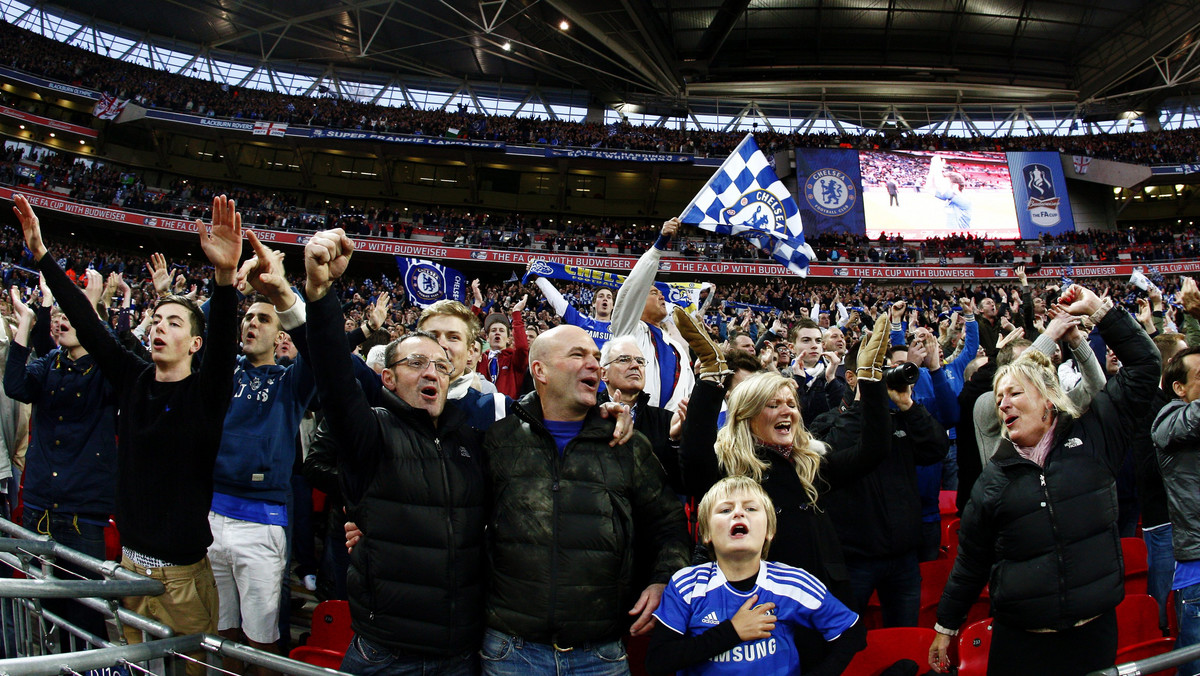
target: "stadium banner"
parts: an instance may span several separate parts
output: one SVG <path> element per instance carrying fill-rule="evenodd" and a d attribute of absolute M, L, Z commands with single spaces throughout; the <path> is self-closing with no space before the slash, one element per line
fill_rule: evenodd
<path fill-rule="evenodd" d="M 1058 235 L 1076 230 L 1059 152 L 1008 152 L 1007 156 L 1021 239 L 1037 239 L 1041 234 Z"/>
<path fill-rule="evenodd" d="M 623 271 L 632 270 L 638 257 L 600 254 L 585 255 L 563 254 L 545 251 L 480 250 L 446 246 L 437 243 L 385 238 L 355 237 L 356 252 L 441 260 L 456 260 L 524 266 L 539 260 L 573 266 Z M 1016 279 L 1010 267 L 918 265 L 914 266 L 853 264 L 838 265 L 814 263 L 808 267 L 811 277 L 853 280 L 940 281 Z M 0 185 L 0 201 L 11 201 L 14 194 L 24 194 L 36 209 L 111 223 L 150 228 L 157 230 L 190 233 L 194 238 L 197 229 L 194 221 L 131 212 L 115 207 L 86 205 L 63 199 L 61 195 L 28 189 L 16 190 Z M 1030 278 L 1095 277 L 1130 276 L 1137 267 L 1163 274 L 1190 274 L 1200 272 L 1200 260 L 1194 261 L 1135 265 L 1128 263 L 1064 266 L 1048 265 L 1029 273 Z M 735 275 L 773 278 L 786 274 L 784 266 L 771 262 L 704 261 L 681 257 L 667 257 L 660 262 L 659 272 L 693 275 Z M 278 231 L 245 225 L 256 233 L 260 240 L 276 245 L 305 246 L 312 233 Z"/>
<path fill-rule="evenodd" d="M 1185 175 L 1200 172 L 1200 164 L 1175 164 L 1171 165 L 1162 165 L 1150 167 L 1153 175 Z"/>
<path fill-rule="evenodd" d="M 147 109 L 145 116 L 148 119 L 221 129 L 252 132 L 255 125 L 255 120 L 233 120 L 154 109 Z M 289 133 L 288 136 L 305 136 L 308 134 Z"/>
<path fill-rule="evenodd" d="M 818 149 L 797 147 L 795 151 L 795 156 L 797 183 L 802 192 L 797 204 L 805 229 L 811 233 L 822 233 L 866 235 L 866 224 L 860 187 L 862 183 L 857 151 L 842 149 Z"/>
<path fill-rule="evenodd" d="M 403 285 L 411 301 L 423 308 L 445 299 L 466 302 L 468 283 L 465 276 L 461 272 L 426 259 L 417 259 L 400 256 L 395 256 Z"/>
<path fill-rule="evenodd" d="M 1005 153 L 996 152 L 934 151 L 910 150 L 906 151 L 861 151 L 859 155 L 867 236 L 873 240 L 883 233 L 900 236 L 909 241 L 969 234 L 984 238 L 1015 239 L 1020 235 L 1012 194 L 1012 182 Z"/>
<path fill-rule="evenodd" d="M 522 285 L 526 283 L 530 277 L 534 276 L 578 282 L 618 290 L 625 280 L 624 275 L 591 268 L 582 267 L 544 260 L 536 260 L 529 268 L 521 280 Z M 660 291 L 668 302 L 681 307 L 690 312 L 699 310 L 700 298 L 699 294 L 704 284 L 700 282 L 655 282 L 654 286 Z"/>
<path fill-rule="evenodd" d="M 348 130 L 317 128 L 305 128 L 303 135 L 313 138 L 340 140 L 361 140 L 379 142 L 436 146 L 452 146 L 485 149 L 495 149 L 502 150 L 507 146 L 504 142 L 441 137 L 419 136 L 391 133 L 356 130 Z M 292 136 L 294 131 L 299 132 L 299 129 L 288 128 L 288 136 Z"/>
<path fill-rule="evenodd" d="M 610 160 L 640 162 L 690 163 L 693 159 L 693 155 L 613 150 L 559 148 L 549 147 L 545 149 L 544 156 L 548 158 L 586 158 Z"/>
<path fill-rule="evenodd" d="M 18 109 L 0 105 L 0 115 L 17 119 L 23 122 L 91 138 L 96 138 L 99 133 L 95 130 L 90 128 L 72 124 L 32 114 Z"/>
<path fill-rule="evenodd" d="M 37 87 L 48 89 L 67 94 L 92 100 L 98 99 L 100 95 L 98 92 L 88 89 L 67 84 L 56 82 L 7 68 L 0 67 L 0 77 Z"/>

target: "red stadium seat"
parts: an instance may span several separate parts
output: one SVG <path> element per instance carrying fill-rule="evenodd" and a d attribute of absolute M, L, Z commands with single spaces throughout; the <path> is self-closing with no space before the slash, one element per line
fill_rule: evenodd
<path fill-rule="evenodd" d="M 1141 538 L 1121 538 L 1122 553 L 1125 569 L 1125 589 L 1126 595 L 1147 593 L 1148 566 L 1147 559 L 1147 551 L 1145 543 Z"/>
<path fill-rule="evenodd" d="M 940 547 L 945 553 L 947 558 L 952 561 L 956 558 L 959 539 L 959 528 L 962 520 L 956 518 L 952 518 L 943 522 L 942 529 L 942 535 Z"/>
<path fill-rule="evenodd" d="M 1146 594 L 1132 594 L 1127 596 L 1117 608 L 1118 640 L 1118 648 L 1136 645 L 1157 638 L 1163 638 L 1158 624 L 1159 611 L 1157 602 L 1150 596 Z"/>
<path fill-rule="evenodd" d="M 313 647 L 305 645 L 294 648 L 288 656 L 292 659 L 315 666 L 338 670 L 345 654 L 326 649 Z"/>
<path fill-rule="evenodd" d="M 957 507 L 956 503 L 957 497 L 957 491 L 952 491 L 942 490 L 939 495 L 939 502 L 940 512 L 943 520 L 957 516 Z"/>
<path fill-rule="evenodd" d="M 958 676 L 985 676 L 987 671 L 988 652 L 992 635 L 991 619 L 984 619 L 964 626 L 958 638 Z"/>
<path fill-rule="evenodd" d="M 921 674 L 928 670 L 928 650 L 936 635 L 933 629 L 922 627 L 905 627 L 880 629 L 869 631 L 867 637 L 867 647 L 856 655 L 844 672 L 844 676 L 876 676 L 899 660 L 908 659 L 915 661 Z"/>
<path fill-rule="evenodd" d="M 1116 658 L 1116 664 L 1118 665 L 1145 659 L 1159 655 L 1173 650 L 1175 646 L 1175 639 L 1161 637 L 1119 649 Z M 1140 675 L 1142 676 L 1169 676 L 1175 673 L 1175 667 L 1160 671 Z"/>
<path fill-rule="evenodd" d="M 311 623 L 311 634 L 306 645 L 310 647 L 320 648 L 333 651 L 344 655 L 353 637 L 353 632 L 348 602 L 340 600 L 322 601 L 313 612 Z"/>

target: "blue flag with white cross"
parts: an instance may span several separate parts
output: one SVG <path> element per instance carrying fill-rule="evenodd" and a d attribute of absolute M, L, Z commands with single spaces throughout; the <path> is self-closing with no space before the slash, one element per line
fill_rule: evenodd
<path fill-rule="evenodd" d="M 739 236 L 749 240 L 791 271 L 802 276 L 806 275 L 813 252 L 804 241 L 802 224 L 797 205 L 757 145 L 752 134 L 747 135 L 683 212 L 679 221 L 719 234 Z"/>

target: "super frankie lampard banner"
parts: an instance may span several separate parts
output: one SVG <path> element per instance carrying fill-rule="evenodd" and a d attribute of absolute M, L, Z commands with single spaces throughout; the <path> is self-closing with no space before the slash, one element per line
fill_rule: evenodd
<path fill-rule="evenodd" d="M 797 205 L 757 145 L 752 134 L 748 134 L 679 217 L 681 221 L 718 234 L 739 236 L 749 240 L 791 271 L 802 276 L 807 274 L 808 264 L 815 254 L 804 241 L 801 218 Z"/>
<path fill-rule="evenodd" d="M 428 260 L 395 256 L 404 287 L 412 303 L 424 308 L 440 300 L 446 299 L 466 302 L 468 284 L 465 277 L 458 271 Z"/>
<path fill-rule="evenodd" d="M 521 281 L 523 285 L 532 277 L 541 277 L 573 281 L 618 290 L 624 281 L 626 276 L 605 271 L 541 260 L 532 261 Z M 700 304 L 700 292 L 705 283 L 699 282 L 677 282 L 673 283 L 655 282 L 655 287 L 659 289 L 668 303 L 680 306 L 689 312 L 697 311 Z"/>
<path fill-rule="evenodd" d="M 1007 156 L 1021 239 L 1036 239 L 1043 234 L 1057 235 L 1075 230 L 1075 226 L 1060 157 L 1057 152 L 1008 152 Z"/>
<path fill-rule="evenodd" d="M 797 182 L 801 189 L 801 195 L 797 202 L 801 219 L 809 233 L 826 233 L 866 235 L 866 224 L 861 188 L 861 172 L 857 151 L 844 149 L 823 149 L 795 148 L 795 157 Z"/>

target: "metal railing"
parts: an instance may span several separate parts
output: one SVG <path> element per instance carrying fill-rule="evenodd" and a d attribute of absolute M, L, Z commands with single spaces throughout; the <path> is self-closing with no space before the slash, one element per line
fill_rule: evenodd
<path fill-rule="evenodd" d="M 116 673 L 132 676 L 183 676 L 186 668 L 200 665 L 211 672 L 235 675 L 187 653 L 227 658 L 290 676 L 329 676 L 338 672 L 306 664 L 205 633 L 177 637 L 169 626 L 126 609 L 119 600 L 128 596 L 156 596 L 165 592 L 162 582 L 127 570 L 115 562 L 95 559 L 0 518 L 0 644 L 7 659 L 0 659 L 0 675 L 38 676 Z M 44 607 L 42 599 L 62 599 L 103 615 L 107 636 L 98 636 Z M 143 643 L 127 644 L 124 633 L 125 626 L 141 632 Z M 24 575 L 26 579 L 4 576 L 3 566 Z M 77 571 L 100 578 L 87 580 Z M 71 578 L 56 577 L 65 571 Z M 187 672 L 198 673 L 194 667 Z"/>
<path fill-rule="evenodd" d="M 1143 674 L 1150 674 L 1170 669 L 1186 662 L 1200 658 L 1200 643 L 1132 662 L 1120 664 L 1104 669 L 1091 672 L 1088 676 L 1139 676 Z"/>

